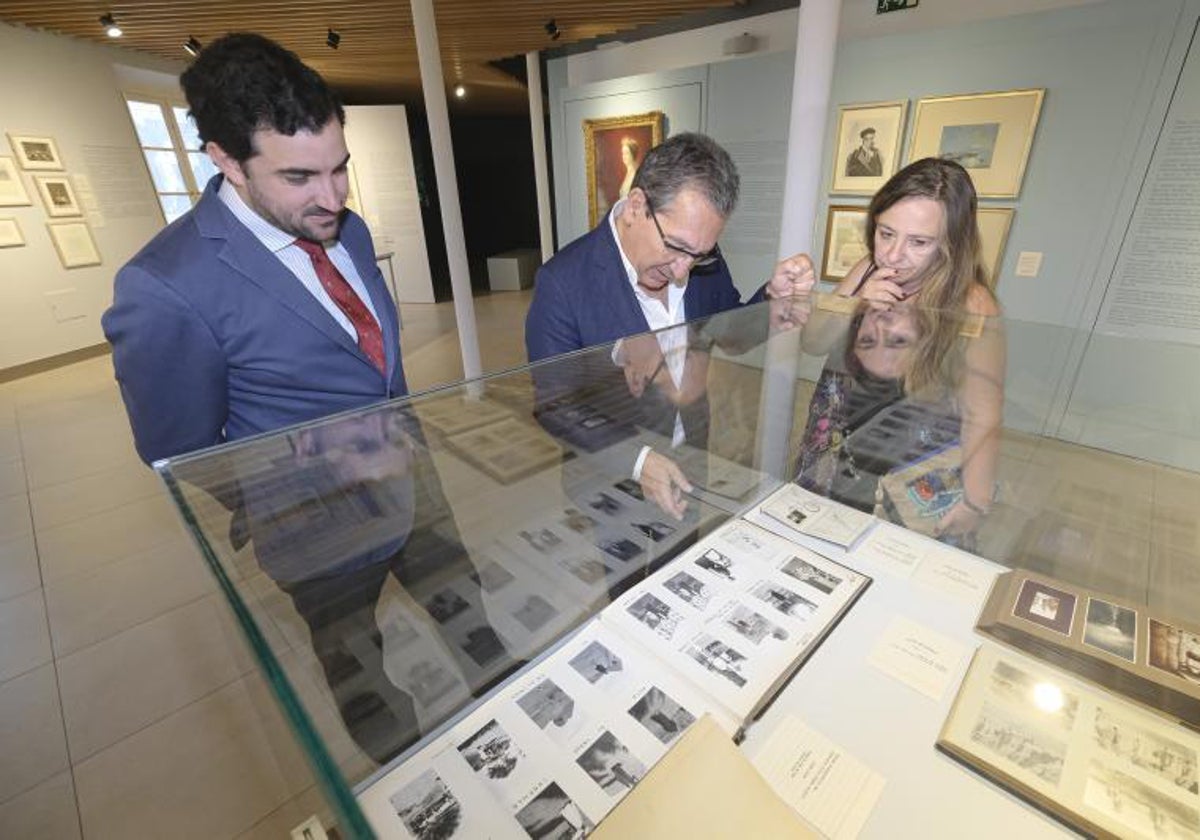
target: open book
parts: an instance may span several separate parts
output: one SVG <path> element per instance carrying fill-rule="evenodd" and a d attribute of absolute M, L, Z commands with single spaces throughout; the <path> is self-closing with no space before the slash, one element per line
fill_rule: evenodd
<path fill-rule="evenodd" d="M 842 547 L 849 547 L 872 526 L 875 520 L 871 515 L 810 492 L 794 484 L 786 484 L 769 497 L 759 506 L 762 512 L 796 532 L 815 537 Z"/>
<path fill-rule="evenodd" d="M 525 838 L 585 836 L 602 820 L 695 721 L 707 713 L 731 738 L 771 700 L 867 586 L 869 579 L 745 521 L 735 520 L 723 526 L 617 599 L 571 638 L 413 756 L 360 793 L 359 802 L 380 838 Z"/>

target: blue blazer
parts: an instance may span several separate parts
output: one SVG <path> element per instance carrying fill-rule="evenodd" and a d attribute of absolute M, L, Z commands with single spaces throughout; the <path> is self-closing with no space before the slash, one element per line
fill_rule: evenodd
<path fill-rule="evenodd" d="M 607 216 L 595 229 L 569 244 L 538 270 L 534 295 L 524 324 L 528 361 L 533 362 L 555 355 L 596 345 L 614 342 L 623 337 L 649 331 L 649 326 L 628 280 Z M 684 294 L 685 319 L 690 321 L 740 306 L 740 297 L 723 259 L 712 266 L 692 273 Z M 750 301 L 757 302 L 764 295 L 761 288 Z"/>
<path fill-rule="evenodd" d="M 377 266 L 371 237 L 362 218 L 347 212 L 339 235 L 366 286 L 382 329 L 388 374 L 382 375 L 347 333 L 289 271 L 223 204 L 216 194 L 223 177 L 214 176 L 194 209 L 161 231 L 116 275 L 113 306 L 102 317 L 104 332 L 113 347 L 114 365 L 140 457 L 147 462 L 261 433 L 405 394 L 407 390 L 399 352 L 399 324 L 395 306 Z"/>

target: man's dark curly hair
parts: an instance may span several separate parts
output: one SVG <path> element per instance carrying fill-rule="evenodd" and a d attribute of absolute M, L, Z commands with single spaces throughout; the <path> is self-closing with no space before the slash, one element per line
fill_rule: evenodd
<path fill-rule="evenodd" d="M 318 74 L 302 62 L 296 54 L 260 35 L 248 33 L 232 33 L 216 40 L 203 49 L 194 63 L 181 75 L 180 80 L 202 142 L 215 142 L 238 162 L 243 162 L 257 154 L 251 140 L 254 130 L 269 128 L 288 137 L 300 130 L 318 132 L 334 115 L 343 126 L 346 117 L 338 98 Z"/>

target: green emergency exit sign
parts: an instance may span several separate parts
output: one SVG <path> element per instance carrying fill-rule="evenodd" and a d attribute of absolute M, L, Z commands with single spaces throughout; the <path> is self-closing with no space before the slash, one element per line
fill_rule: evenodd
<path fill-rule="evenodd" d="M 914 8 L 919 5 L 919 0 L 877 0 L 877 14 L 882 14 L 890 12 Z"/>

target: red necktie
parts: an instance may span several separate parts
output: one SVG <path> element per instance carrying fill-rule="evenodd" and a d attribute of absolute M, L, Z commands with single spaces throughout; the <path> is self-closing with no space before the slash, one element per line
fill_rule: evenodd
<path fill-rule="evenodd" d="M 298 238 L 294 243 L 309 255 L 321 285 L 356 329 L 358 346 L 368 357 L 380 372 L 386 375 L 386 362 L 381 331 L 378 323 L 353 289 L 329 258 L 325 248 L 318 243 Z"/>

